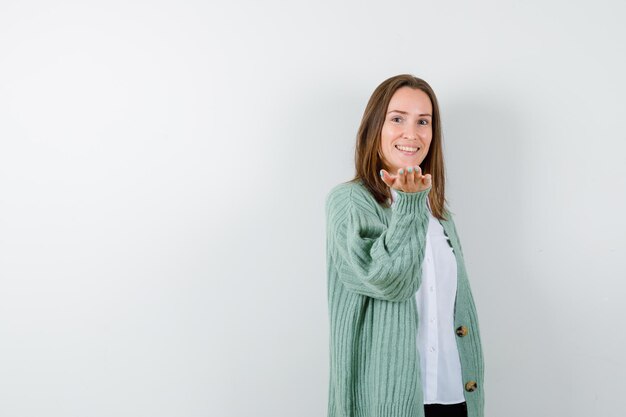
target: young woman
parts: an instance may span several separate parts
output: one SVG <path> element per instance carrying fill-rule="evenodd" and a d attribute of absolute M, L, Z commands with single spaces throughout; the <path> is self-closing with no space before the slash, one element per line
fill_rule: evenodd
<path fill-rule="evenodd" d="M 426 81 L 404 74 L 387 79 L 375 89 L 366 107 L 357 136 L 355 157 L 356 175 L 351 181 L 337 185 L 329 193 L 326 199 L 328 296 L 330 324 L 330 376 L 328 417 L 394 417 L 451 416 L 484 417 L 483 358 L 476 311 L 465 268 L 462 249 L 451 214 L 446 207 L 444 166 L 440 115 L 436 95 Z"/>

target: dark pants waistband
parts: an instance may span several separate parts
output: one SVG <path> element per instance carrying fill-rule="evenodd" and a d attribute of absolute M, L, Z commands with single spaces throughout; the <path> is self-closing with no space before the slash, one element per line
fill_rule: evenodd
<path fill-rule="evenodd" d="M 455 404 L 425 404 L 424 407 L 426 417 L 467 417 L 467 407 L 465 402 Z"/>

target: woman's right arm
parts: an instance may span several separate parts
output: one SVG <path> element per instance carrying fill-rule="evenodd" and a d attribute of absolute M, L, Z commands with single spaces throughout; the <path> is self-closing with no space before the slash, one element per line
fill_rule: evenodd
<path fill-rule="evenodd" d="M 358 294 L 389 301 L 405 301 L 415 295 L 421 282 L 422 263 L 429 219 L 426 198 L 431 188 L 413 193 L 397 192 L 397 199 L 392 209 L 392 215 L 388 226 L 382 222 L 371 202 L 362 195 L 364 191 L 356 190 L 354 186 L 336 187 L 329 195 L 326 202 L 327 230 L 327 248 L 330 252 L 331 267 L 338 268 L 338 276 L 347 289 Z"/>

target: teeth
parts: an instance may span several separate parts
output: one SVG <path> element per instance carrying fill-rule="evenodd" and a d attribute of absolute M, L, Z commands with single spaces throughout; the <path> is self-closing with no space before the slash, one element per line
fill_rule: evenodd
<path fill-rule="evenodd" d="M 415 152 L 419 149 L 417 148 L 410 147 L 404 146 L 396 145 L 396 148 L 403 151 L 411 152 Z"/>

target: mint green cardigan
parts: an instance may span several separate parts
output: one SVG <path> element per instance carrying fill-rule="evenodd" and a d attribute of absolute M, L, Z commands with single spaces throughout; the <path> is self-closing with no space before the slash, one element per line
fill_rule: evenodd
<path fill-rule="evenodd" d="M 429 215 L 426 198 L 430 189 L 414 193 L 399 192 L 394 207 L 386 208 L 379 204 L 361 181 L 338 184 L 330 191 L 326 200 L 328 309 L 330 321 L 330 369 L 328 417 L 422 417 L 424 413 L 423 399 L 417 343 L 418 320 L 415 295 L 420 285 Z M 448 331 L 455 332 L 460 359 L 468 417 L 484 417 L 483 357 L 476 310 L 469 284 L 461 246 L 451 214 L 447 220 L 440 221 L 446 234 L 449 238 L 457 261 L 457 289 L 454 318 L 455 328 Z"/>

